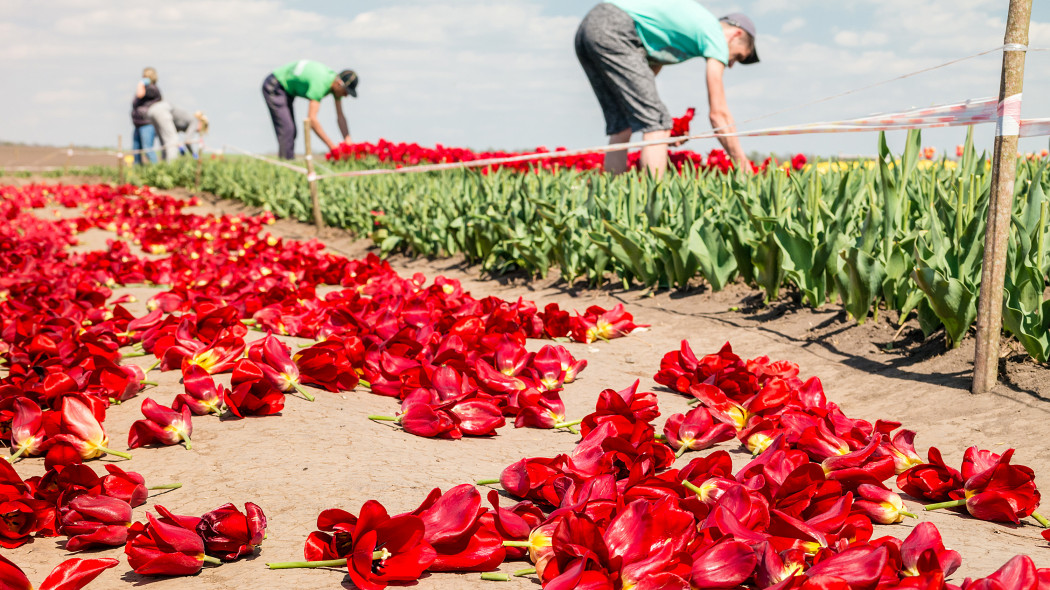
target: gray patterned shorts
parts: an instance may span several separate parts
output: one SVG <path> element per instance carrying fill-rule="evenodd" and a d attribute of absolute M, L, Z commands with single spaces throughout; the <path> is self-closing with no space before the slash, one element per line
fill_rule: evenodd
<path fill-rule="evenodd" d="M 577 31 L 575 39 L 575 51 L 604 113 L 607 135 L 612 135 L 630 128 L 634 132 L 646 132 L 672 129 L 672 118 L 657 93 L 654 74 L 649 65 L 646 52 L 637 33 L 633 19 L 625 12 L 614 5 L 604 2 L 594 7 L 584 18 Z"/>

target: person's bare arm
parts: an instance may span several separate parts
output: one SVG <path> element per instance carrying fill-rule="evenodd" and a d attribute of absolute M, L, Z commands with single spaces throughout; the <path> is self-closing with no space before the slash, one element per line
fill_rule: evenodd
<path fill-rule="evenodd" d="M 311 123 L 311 127 L 319 138 L 323 141 L 330 151 L 336 149 L 336 144 L 331 141 L 323 129 L 319 121 L 318 116 L 320 105 L 320 101 L 310 100 L 308 111 L 308 118 Z"/>
<path fill-rule="evenodd" d="M 709 107 L 709 118 L 712 126 L 716 133 L 730 133 L 735 132 L 735 126 L 725 96 L 723 77 L 725 65 L 716 59 L 710 58 L 707 61 L 706 77 Z M 720 135 L 717 138 L 725 150 L 740 169 L 750 172 L 750 165 L 737 137 Z"/>
<path fill-rule="evenodd" d="M 343 137 L 343 142 L 348 144 L 352 143 L 349 130 L 342 108 L 342 103 L 340 98 L 336 97 L 335 100 L 335 106 L 337 117 L 337 123 L 340 131 Z"/>

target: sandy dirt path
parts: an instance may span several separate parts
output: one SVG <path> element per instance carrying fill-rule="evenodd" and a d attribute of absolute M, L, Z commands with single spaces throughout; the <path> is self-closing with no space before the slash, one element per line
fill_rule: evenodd
<path fill-rule="evenodd" d="M 918 433 L 916 445 L 922 457 L 930 445 L 939 447 L 949 464 L 959 465 L 965 447 L 973 445 L 999 452 L 1016 447 L 1015 462 L 1034 468 L 1040 488 L 1050 486 L 1050 372 L 1032 362 L 1007 361 L 1009 382 L 987 396 L 972 396 L 968 391 L 972 340 L 956 351 L 940 352 L 935 344 L 912 342 L 908 354 L 884 351 L 897 328 L 884 319 L 857 327 L 835 306 L 817 312 L 780 305 L 748 311 L 750 291 L 739 286 L 720 293 L 656 294 L 619 290 L 571 290 L 551 279 L 530 282 L 521 278 L 485 279 L 458 260 L 414 260 L 397 257 L 391 261 L 399 273 L 456 278 L 476 297 L 495 295 L 509 300 L 522 296 L 541 305 L 553 301 L 571 309 L 622 302 L 648 330 L 608 342 L 565 345 L 576 357 L 588 359 L 588 368 L 563 393 L 569 417 L 581 417 L 592 411 L 599 391 L 641 381 L 641 388 L 658 393 L 662 416 L 655 421 L 659 429 L 668 415 L 688 410 L 685 398 L 653 382 L 661 356 L 687 338 L 699 355 L 715 351 L 727 340 L 744 359 L 763 355 L 799 363 L 802 377 L 819 376 L 827 393 L 852 418 L 899 420 Z M 498 476 L 503 467 L 525 456 L 549 456 L 570 451 L 578 438 L 569 433 L 504 427 L 496 437 L 455 441 L 425 439 L 409 435 L 388 424 L 369 422 L 367 414 L 395 414 L 397 401 L 362 391 L 334 394 L 318 391 L 316 403 L 290 396 L 280 416 L 235 420 L 195 417 L 192 451 L 177 447 L 135 449 L 133 460 L 119 462 L 120 467 L 143 473 L 149 485 L 181 481 L 182 489 L 152 493 L 148 503 L 134 511 L 138 521 L 158 503 L 178 514 L 198 515 L 227 502 L 259 504 L 269 518 L 268 537 L 256 557 L 208 568 L 193 578 L 142 577 L 130 571 L 120 549 L 90 552 L 90 556 L 121 558 L 122 564 L 104 573 L 91 588 L 131 587 L 224 589 L 352 587 L 344 571 L 336 569 L 268 571 L 264 562 L 301 560 L 303 544 L 321 510 L 338 507 L 356 513 L 367 499 L 377 499 L 393 514 L 414 509 L 431 490 Z M 939 526 L 947 546 L 961 552 L 964 564 L 948 581 L 987 575 L 1018 553 L 1030 554 L 1038 567 L 1050 567 L 1050 549 L 1032 520 L 1016 527 L 982 522 L 950 512 L 922 513 L 915 502 L 905 499 L 920 520 L 876 528 L 875 535 L 906 536 L 917 522 L 928 520 Z M 141 417 L 139 405 L 147 395 L 166 405 L 182 390 L 177 372 L 150 373 L 161 384 L 108 411 L 106 426 L 115 447 L 120 449 L 132 422 Z M 18 549 L 3 551 L 37 583 L 67 556 L 61 538 L 40 538 Z M 417 587 L 439 589 L 480 588 L 490 585 L 474 574 L 428 574 Z M 331 231 L 323 241 L 334 252 L 356 258 L 367 253 L 369 244 Z M 283 220 L 270 228 L 275 234 L 292 239 L 312 239 L 312 227 Z M 100 249 L 111 234 L 96 230 L 83 234 L 80 249 Z M 245 212 L 239 204 L 219 202 L 202 205 L 197 212 L 224 213 Z M 35 457 L 16 464 L 23 477 L 43 474 L 43 460 Z M 154 289 L 130 289 L 139 300 L 129 308 L 140 316 Z M 749 454 L 730 443 L 722 443 L 739 467 Z M 534 588 L 535 582 L 521 578 L 499 587 Z M 147 368 L 154 359 L 149 356 L 128 360 Z M 529 566 L 524 562 L 504 563 L 504 572 Z M 676 463 L 680 467 L 698 455 L 687 453 Z M 530 349 L 538 349 L 544 341 L 530 341 Z M 25 180 L 0 178 L 0 182 L 19 183 Z M 100 472 L 103 461 L 89 463 Z"/>

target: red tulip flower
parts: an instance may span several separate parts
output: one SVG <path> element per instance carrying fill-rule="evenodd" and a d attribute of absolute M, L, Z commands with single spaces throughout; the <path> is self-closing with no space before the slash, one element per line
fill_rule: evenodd
<path fill-rule="evenodd" d="M 205 562 L 217 564 L 221 563 L 218 559 L 205 555 L 204 541 L 195 530 L 173 523 L 163 522 L 147 512 L 148 524 L 135 523 L 129 530 L 130 538 L 125 547 L 128 563 L 136 573 L 147 575 L 191 575 L 199 572 Z"/>
<path fill-rule="evenodd" d="M 184 441 L 187 450 L 191 449 L 191 438 L 192 430 L 191 413 L 189 407 L 183 407 L 181 413 L 162 406 L 150 398 L 145 398 L 142 403 L 141 410 L 146 419 L 134 421 L 130 430 L 128 445 L 131 449 L 154 443 L 166 445 L 174 445 Z"/>
<path fill-rule="evenodd" d="M 915 518 L 915 515 L 907 511 L 899 495 L 883 487 L 870 484 L 860 484 L 857 488 L 857 497 L 853 502 L 853 510 L 861 513 L 871 519 L 873 523 L 884 524 L 892 524 L 902 522 L 905 516 Z"/>
<path fill-rule="evenodd" d="M 423 539 L 432 546 L 435 552 L 435 559 L 429 569 L 433 571 L 488 571 L 496 568 L 507 557 L 502 538 L 494 525 L 479 518 L 488 510 L 481 507 L 481 495 L 473 485 L 463 484 L 452 488 L 442 495 L 439 489 L 435 489 L 418 509 L 411 513 L 421 518 L 425 528 Z"/>
<path fill-rule="evenodd" d="M 265 378 L 262 369 L 249 359 L 242 359 L 235 365 L 231 382 L 233 386 L 233 391 L 224 389 L 223 403 L 236 417 L 243 417 L 249 415 L 258 415 L 262 416 L 277 414 L 283 409 L 286 395 L 274 386 L 270 380 Z"/>
<path fill-rule="evenodd" d="M 181 412 L 182 408 L 186 407 L 195 415 L 213 414 L 218 415 L 222 414 L 223 399 L 230 394 L 230 390 L 217 384 L 205 368 L 197 365 L 189 365 L 183 368 L 183 383 L 186 393 L 177 395 L 172 405 L 173 410 Z"/>
<path fill-rule="evenodd" d="M 145 485 L 145 481 L 142 475 L 136 472 L 125 471 L 112 464 L 104 466 L 109 473 L 102 478 L 103 493 L 108 496 L 126 501 L 134 508 L 145 503 L 148 495 L 148 491 Z"/>
<path fill-rule="evenodd" d="M 252 343 L 248 349 L 248 358 L 255 362 L 266 378 L 279 390 L 283 392 L 297 391 L 312 402 L 314 397 L 301 386 L 299 369 L 291 358 L 290 348 L 271 334 L 267 334 L 267 336 Z"/>
<path fill-rule="evenodd" d="M 66 550 L 73 552 L 101 546 L 122 546 L 127 542 L 128 528 L 132 520 L 132 506 L 123 500 L 106 496 L 80 495 L 59 510 L 60 518 L 59 532 L 69 537 L 65 546 Z"/>
<path fill-rule="evenodd" d="M 951 575 L 961 564 L 961 557 L 959 553 L 944 547 L 940 534 L 935 525 L 930 522 L 922 522 L 916 526 L 902 543 L 900 549 L 902 561 L 901 574 L 905 576 L 920 576 L 935 572 L 940 572 L 946 577 Z"/>
<path fill-rule="evenodd" d="M 229 503 L 204 514 L 197 525 L 197 532 L 204 541 L 205 552 L 226 561 L 234 561 L 240 557 L 252 553 L 264 540 L 266 528 L 266 518 L 262 510 L 255 503 L 247 502 L 245 506 L 245 513 L 241 513 L 233 504 Z"/>
<path fill-rule="evenodd" d="M 677 451 L 676 456 L 680 456 L 688 450 L 701 450 L 709 448 L 716 444 L 734 438 L 737 430 L 731 425 L 720 422 L 716 425 L 709 410 L 703 406 L 699 406 L 685 414 L 674 414 L 670 416 L 665 424 L 663 431 L 669 445 Z"/>
<path fill-rule="evenodd" d="M 53 569 L 36 590 L 80 590 L 100 575 L 104 570 L 117 566 L 119 561 L 111 558 L 89 559 L 72 558 L 64 561 Z M 0 554 L 0 586 L 6 590 L 30 590 L 34 588 L 23 571 L 16 565 Z"/>
<path fill-rule="evenodd" d="M 915 466 L 897 476 L 897 486 L 904 492 L 917 499 L 941 502 L 949 500 L 953 492 L 962 489 L 965 480 L 959 471 L 947 465 L 936 447 L 930 447 L 928 454 L 929 462 Z"/>
<path fill-rule="evenodd" d="M 694 556 L 691 578 L 692 586 L 698 588 L 725 589 L 738 587 L 753 574 L 758 563 L 758 559 L 753 549 L 743 542 L 735 540 L 724 540 L 698 551 Z"/>
<path fill-rule="evenodd" d="M 14 415 L 10 427 L 11 444 L 13 452 L 8 460 L 12 462 L 23 455 L 30 456 L 42 454 L 46 449 L 46 434 L 43 427 L 42 413 L 39 406 L 30 399 L 23 397 L 17 397 L 12 402 Z"/>
<path fill-rule="evenodd" d="M 234 336 L 228 332 L 223 332 L 216 341 L 190 356 L 184 358 L 182 365 L 184 373 L 187 366 L 198 366 L 204 369 L 208 374 L 218 374 L 231 370 L 236 361 L 243 355 L 246 346 L 243 338 Z"/>
<path fill-rule="evenodd" d="M 983 520 L 1018 523 L 1020 519 L 1031 515 L 1039 505 L 1040 496 L 1035 484 L 1033 470 L 1025 466 L 1009 464 L 1015 450 L 1009 449 L 998 460 L 993 467 L 977 472 L 966 481 L 962 491 L 956 491 L 951 494 L 956 500 L 925 506 L 926 510 L 962 506 L 974 517 Z"/>
<path fill-rule="evenodd" d="M 424 540 L 425 525 L 418 516 L 409 515 L 389 516 L 384 508 L 377 502 L 370 500 L 364 504 L 355 527 L 353 553 L 348 558 L 348 571 L 352 582 L 362 590 L 380 590 L 392 582 L 414 582 L 436 559 L 435 550 Z M 378 560 L 375 554 L 381 550 L 382 555 Z"/>
<path fill-rule="evenodd" d="M 59 430 L 60 434 L 54 435 L 55 442 L 64 443 L 76 451 L 80 458 L 85 460 L 95 458 L 105 454 L 111 454 L 128 459 L 132 458 L 128 453 L 107 449 L 108 438 L 101 422 L 85 403 L 74 397 L 63 397 Z"/>

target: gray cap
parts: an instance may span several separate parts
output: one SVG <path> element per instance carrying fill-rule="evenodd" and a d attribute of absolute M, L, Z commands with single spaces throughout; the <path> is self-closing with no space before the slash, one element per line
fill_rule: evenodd
<path fill-rule="evenodd" d="M 752 20 L 742 13 L 732 13 L 719 18 L 720 21 L 739 28 L 745 31 L 751 36 L 753 43 L 757 40 L 756 28 Z M 751 64 L 759 62 L 757 48 L 753 47 L 751 54 L 746 58 L 739 62 L 743 64 Z"/>

